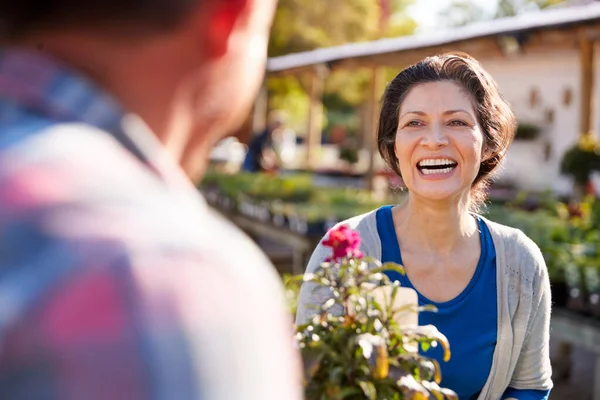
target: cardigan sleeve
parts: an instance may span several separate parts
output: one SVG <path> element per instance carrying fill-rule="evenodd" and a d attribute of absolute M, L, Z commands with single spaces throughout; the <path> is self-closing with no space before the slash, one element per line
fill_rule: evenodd
<path fill-rule="evenodd" d="M 361 239 L 360 249 L 366 255 L 377 258 L 381 258 L 381 250 L 380 239 L 377 231 L 376 218 L 376 210 L 363 214 L 338 223 L 336 226 L 342 225 L 346 225 L 359 232 Z M 319 307 L 327 301 L 331 296 L 330 291 L 325 287 L 317 285 L 311 282 L 307 282 L 302 284 L 298 300 L 298 304 L 296 316 L 296 324 L 299 325 L 307 323 L 318 313 Z M 321 241 L 317 246 L 311 256 L 306 269 L 306 273 L 314 273 L 331 253 L 331 249 L 324 246 Z M 342 308 L 337 305 L 329 311 L 335 315 L 342 315 Z M 326 234 L 323 239 L 327 238 Z"/>
<path fill-rule="evenodd" d="M 509 387 L 515 389 L 550 390 L 553 385 L 551 378 L 552 372 L 549 350 L 551 305 L 550 283 L 547 268 L 540 250 L 530 239 L 523 235 L 523 256 L 521 260 L 530 265 L 524 265 L 522 269 L 523 273 L 527 270 L 533 268 L 534 273 L 531 275 L 532 295 L 530 315 L 527 321 L 525 338 Z"/>
<path fill-rule="evenodd" d="M 331 293 L 326 287 L 318 285 L 312 282 L 304 282 L 301 287 L 298 300 L 298 304 L 296 316 L 296 324 L 299 325 L 307 323 L 318 313 L 318 308 L 323 304 L 331 297 Z M 327 248 L 320 242 L 312 254 L 305 273 L 314 273 L 331 253 L 331 249 Z M 335 314 L 341 314 L 341 310 L 336 310 L 335 305 L 330 311 Z"/>

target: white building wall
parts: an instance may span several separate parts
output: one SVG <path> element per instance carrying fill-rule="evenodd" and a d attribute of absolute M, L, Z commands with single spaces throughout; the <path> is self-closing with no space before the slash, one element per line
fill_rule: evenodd
<path fill-rule="evenodd" d="M 580 99 L 579 95 L 580 69 L 578 50 L 564 51 L 549 54 L 526 54 L 500 59 L 480 60 L 484 67 L 496 80 L 505 97 L 511 104 L 519 121 L 535 124 L 543 128 L 539 138 L 533 142 L 523 141 L 515 141 L 510 150 L 499 181 L 511 182 L 524 189 L 542 190 L 550 188 L 563 192 L 568 184 L 560 175 L 559 170 L 560 163 L 563 153 L 576 142 L 579 132 Z M 532 89 L 538 92 L 538 104 L 532 106 L 530 101 Z M 565 90 L 570 90 L 572 95 L 570 105 L 563 104 Z M 546 159 L 545 148 L 548 143 L 551 147 L 550 156 Z M 553 113 L 553 121 L 549 122 L 547 118 L 548 111 Z"/>

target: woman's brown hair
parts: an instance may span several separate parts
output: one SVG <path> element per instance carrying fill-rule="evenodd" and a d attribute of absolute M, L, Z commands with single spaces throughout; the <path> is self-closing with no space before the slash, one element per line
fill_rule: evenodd
<path fill-rule="evenodd" d="M 384 94 L 378 125 L 377 138 L 379 152 L 390 168 L 401 177 L 399 163 L 395 153 L 395 143 L 400 107 L 408 92 L 418 84 L 430 82 L 445 81 L 456 82 L 472 97 L 474 109 L 484 138 L 485 154 L 478 173 L 472 185 L 471 196 L 471 209 L 477 209 L 485 199 L 485 192 L 499 165 L 505 157 L 508 149 L 513 140 L 516 126 L 516 119 L 509 105 L 504 99 L 495 82 L 476 60 L 467 54 L 461 53 L 450 53 L 429 57 L 403 70 L 388 84 Z"/>

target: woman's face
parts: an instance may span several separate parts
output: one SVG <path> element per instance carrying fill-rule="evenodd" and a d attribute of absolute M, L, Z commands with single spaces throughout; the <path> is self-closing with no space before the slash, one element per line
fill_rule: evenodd
<path fill-rule="evenodd" d="M 482 159 L 483 138 L 473 106 L 471 98 L 458 84 L 451 81 L 441 81 L 419 84 L 411 89 L 400 106 L 398 127 L 395 143 L 395 151 L 403 179 L 410 193 L 425 200 L 457 200 L 466 199 L 479 170 Z"/>

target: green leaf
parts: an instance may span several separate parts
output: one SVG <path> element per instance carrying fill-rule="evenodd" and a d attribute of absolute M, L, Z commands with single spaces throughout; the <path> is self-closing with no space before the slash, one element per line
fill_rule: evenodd
<path fill-rule="evenodd" d="M 367 398 L 370 400 L 376 400 L 377 396 L 377 393 L 375 385 L 371 382 L 365 381 L 358 381 L 358 384 Z"/>
<path fill-rule="evenodd" d="M 364 256 L 363 259 L 365 262 L 374 264 L 377 267 L 381 267 L 383 264 L 378 260 L 372 257 L 368 256 Z"/>
<path fill-rule="evenodd" d="M 453 391 L 449 389 L 445 388 L 441 388 L 440 390 L 444 395 L 447 400 L 459 400 L 458 395 Z"/>
<path fill-rule="evenodd" d="M 437 307 L 431 304 L 427 304 L 423 306 L 421 306 L 418 308 L 418 312 L 424 312 L 422 311 L 428 312 L 426 311 L 432 312 L 436 312 L 438 311 Z"/>
<path fill-rule="evenodd" d="M 327 311 L 328 310 L 336 304 L 336 300 L 333 298 L 329 298 L 321 307 L 323 311 Z"/>
<path fill-rule="evenodd" d="M 348 387 L 340 390 L 338 397 L 338 399 L 342 399 L 363 393 L 360 389 L 353 387 Z"/>
<path fill-rule="evenodd" d="M 313 273 L 305 273 L 303 276 L 303 281 L 306 282 L 312 281 L 315 277 L 315 274 Z"/>
<path fill-rule="evenodd" d="M 441 389 L 435 382 L 421 381 L 421 385 L 431 393 L 429 394 L 433 394 L 435 398 L 435 400 L 445 400 L 445 396 L 444 395 L 441 391 Z"/>
<path fill-rule="evenodd" d="M 374 273 L 379 273 L 387 271 L 394 271 L 399 273 L 403 275 L 405 275 L 405 271 L 403 267 L 400 265 L 396 263 L 390 262 L 385 262 L 381 267 L 377 268 L 374 269 L 369 272 Z"/>
<path fill-rule="evenodd" d="M 426 352 L 431 348 L 430 343 L 426 342 L 421 342 L 421 347 L 424 352 Z"/>
<path fill-rule="evenodd" d="M 329 371 L 329 381 L 337 385 L 340 385 L 343 377 L 344 375 L 344 367 L 342 366 L 336 366 Z"/>

